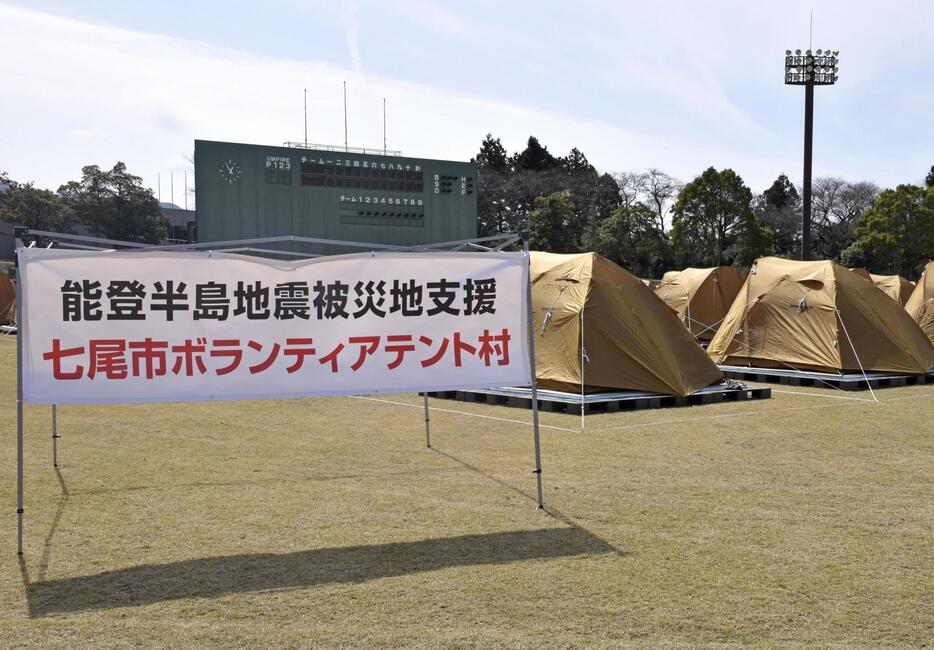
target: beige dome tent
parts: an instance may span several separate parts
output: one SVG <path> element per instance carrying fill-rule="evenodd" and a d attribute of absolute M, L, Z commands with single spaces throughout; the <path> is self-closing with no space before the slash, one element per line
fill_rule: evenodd
<path fill-rule="evenodd" d="M 718 364 L 743 365 L 840 373 L 866 371 L 920 374 L 934 367 L 934 347 L 904 309 L 858 275 L 831 261 L 798 262 L 766 256 L 756 261 L 734 303 L 707 351 Z"/>
<path fill-rule="evenodd" d="M 721 380 L 722 374 L 698 346 L 674 313 L 661 302 L 643 282 L 617 265 L 594 253 L 568 255 L 534 252 L 530 255 L 537 379 L 541 388 L 580 393 L 582 383 L 586 392 L 633 390 L 686 396 Z"/>
<path fill-rule="evenodd" d="M 688 268 L 682 271 L 673 271 L 665 273 L 661 282 L 654 289 L 657 296 L 676 312 L 685 324 L 698 339 L 705 340 L 711 339 L 730 308 L 743 283 L 743 278 L 736 268 L 728 266 L 709 268 Z"/>
<path fill-rule="evenodd" d="M 8 275 L 4 273 L 0 273 L 0 325 L 7 325 L 15 322 L 15 288 Z"/>
<path fill-rule="evenodd" d="M 934 261 L 927 264 L 922 274 L 906 304 L 905 308 L 909 314 L 920 327 L 930 340 L 934 343 Z"/>
<path fill-rule="evenodd" d="M 874 285 L 900 304 L 905 305 L 914 290 L 914 284 L 900 275 L 883 275 L 871 274 L 870 277 Z"/>

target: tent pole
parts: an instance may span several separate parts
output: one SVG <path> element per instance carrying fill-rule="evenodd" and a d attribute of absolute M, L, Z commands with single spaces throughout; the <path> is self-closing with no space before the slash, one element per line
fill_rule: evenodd
<path fill-rule="evenodd" d="M 429 403 L 428 393 L 424 391 L 423 395 L 424 401 L 424 419 L 425 425 L 426 447 L 431 449 L 430 426 Z"/>
<path fill-rule="evenodd" d="M 57 439 L 60 437 L 57 430 L 57 405 L 52 403 L 52 437 L 53 459 L 53 468 L 59 468 L 57 448 Z"/>
<path fill-rule="evenodd" d="M 537 493 L 537 509 L 544 509 L 543 494 L 540 436 L 538 400 L 537 399 L 537 379 L 536 374 L 533 313 L 531 285 L 531 275 L 528 233 L 522 233 L 523 249 L 529 260 L 529 277 L 527 285 L 527 322 L 529 353 L 530 359 L 532 413 L 533 422 L 534 457 Z"/>
<path fill-rule="evenodd" d="M 16 318 L 17 322 L 16 342 L 17 348 L 17 533 L 18 537 L 17 544 L 17 554 L 22 556 L 24 548 L 24 534 L 23 530 L 24 518 L 24 444 L 23 437 L 24 421 L 23 398 L 23 353 L 24 319 L 22 310 L 24 286 L 22 279 L 22 267 L 19 263 L 19 254 L 17 256 Z"/>

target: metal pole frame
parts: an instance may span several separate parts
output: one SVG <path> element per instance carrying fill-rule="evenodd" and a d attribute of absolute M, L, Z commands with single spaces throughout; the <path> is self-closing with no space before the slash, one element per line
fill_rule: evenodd
<path fill-rule="evenodd" d="M 57 469 L 59 468 L 58 457 L 58 449 L 57 440 L 61 437 L 58 433 L 57 424 L 57 404 L 52 404 L 52 410 L 51 414 L 52 420 L 52 438 L 53 460 L 53 467 Z"/>
<path fill-rule="evenodd" d="M 425 426 L 426 448 L 431 448 L 430 425 L 429 396 L 427 392 L 423 392 L 424 404 L 424 418 Z"/>
<path fill-rule="evenodd" d="M 30 235 L 66 243 L 63 247 L 84 250 L 116 250 L 117 246 L 129 249 L 121 252 L 183 251 L 248 252 L 272 253 L 269 249 L 254 248 L 258 244 L 293 242 L 339 246 L 370 251 L 415 252 L 457 251 L 472 248 L 480 250 L 498 252 L 519 241 L 522 236 L 512 233 L 474 238 L 408 246 L 286 235 L 223 241 L 160 245 L 146 244 L 33 229 L 17 228 L 17 234 L 20 239 Z M 325 256 L 321 254 L 288 251 L 273 251 L 279 254 L 311 258 Z M 480 242 L 497 245 L 493 246 L 480 246 Z"/>
<path fill-rule="evenodd" d="M 251 245 L 290 241 L 334 245 L 366 249 L 399 252 L 456 252 L 469 247 L 486 251 L 500 251 L 521 240 L 524 253 L 529 254 L 528 233 L 507 233 L 499 235 L 413 246 L 401 246 L 325 239 L 297 236 L 282 236 L 215 242 L 172 245 L 154 245 L 25 228 L 15 228 L 18 247 L 25 247 L 24 239 L 29 234 L 65 243 L 65 249 L 112 251 L 124 246 L 121 252 L 128 253 L 147 251 L 223 251 L 231 248 L 236 252 L 301 255 L 293 252 L 256 248 Z M 24 555 L 24 448 L 23 359 L 22 338 L 26 325 L 23 308 L 25 285 L 17 251 L 16 265 L 17 271 L 16 303 L 17 327 L 17 555 Z M 531 277 L 529 277 L 526 300 L 530 360 L 535 460 L 538 509 L 544 509 L 542 479 L 539 422 L 531 293 Z M 58 468 L 57 445 L 57 406 L 52 404 L 53 467 Z M 428 397 L 427 391 L 424 395 L 426 446 L 431 448 Z M 494 247 L 481 246 L 480 242 L 492 244 L 498 242 Z M 322 255 L 308 253 L 305 257 L 314 258 Z"/>
<path fill-rule="evenodd" d="M 22 309 L 24 288 L 23 276 L 18 253 L 16 263 L 17 269 L 16 304 L 17 328 L 16 339 L 17 353 L 17 511 L 17 555 L 23 555 L 24 547 L 24 417 L 23 392 L 23 370 L 22 366 L 23 354 L 23 347 L 22 342 L 25 329 L 25 317 Z"/>
<path fill-rule="evenodd" d="M 537 509 L 544 509 L 541 458 L 540 430 L 539 421 L 539 408 L 537 396 L 537 384 L 533 315 L 533 309 L 531 285 L 532 281 L 530 263 L 529 240 L 528 232 L 521 234 L 523 249 L 529 260 L 529 275 L 526 300 L 527 312 L 527 334 L 529 350 L 531 400 L 532 404 L 534 453 L 534 459 L 535 467 L 533 472 L 536 476 L 537 502 Z"/>

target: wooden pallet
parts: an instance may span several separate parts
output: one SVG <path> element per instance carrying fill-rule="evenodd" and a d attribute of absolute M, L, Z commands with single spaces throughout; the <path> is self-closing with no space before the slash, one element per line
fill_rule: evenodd
<path fill-rule="evenodd" d="M 737 380 L 779 384 L 799 387 L 836 388 L 848 391 L 852 391 L 913 385 L 919 385 L 934 381 L 934 371 L 923 374 L 866 373 L 865 377 L 862 373 L 836 374 L 755 367 L 720 365 L 720 369 L 726 377 Z"/>
<path fill-rule="evenodd" d="M 642 392 L 631 392 L 592 394 L 583 396 L 583 408 L 585 414 L 640 410 L 697 405 L 771 398 L 771 389 L 766 387 L 715 386 L 706 388 L 686 397 Z M 427 396 L 435 398 L 530 409 L 532 404 L 530 388 L 497 388 L 493 389 L 429 392 Z M 539 409 L 543 411 L 581 414 L 582 395 L 556 391 L 538 390 Z"/>

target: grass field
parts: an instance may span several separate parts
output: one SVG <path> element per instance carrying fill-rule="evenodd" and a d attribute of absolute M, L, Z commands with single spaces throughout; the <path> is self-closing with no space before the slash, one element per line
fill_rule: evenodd
<path fill-rule="evenodd" d="M 353 398 L 175 405 L 60 407 L 62 471 L 52 470 L 49 407 L 26 408 L 26 554 L 21 562 L 15 553 L 15 341 L 0 339 L 0 409 L 6 441 L 0 456 L 0 647 L 581 647 L 932 647 L 934 635 L 934 385 L 879 391 L 880 404 L 844 399 L 839 391 L 788 389 L 812 395 L 775 393 L 773 400 L 589 417 L 583 434 L 576 416 L 543 413 L 543 457 L 547 512 L 535 510 L 530 426 L 442 411 L 432 412 L 434 450 L 425 449 L 422 414 L 415 408 Z M 529 419 L 521 410 L 437 401 L 434 406 L 514 420 Z M 418 406 L 416 395 L 399 395 L 389 399 Z"/>

